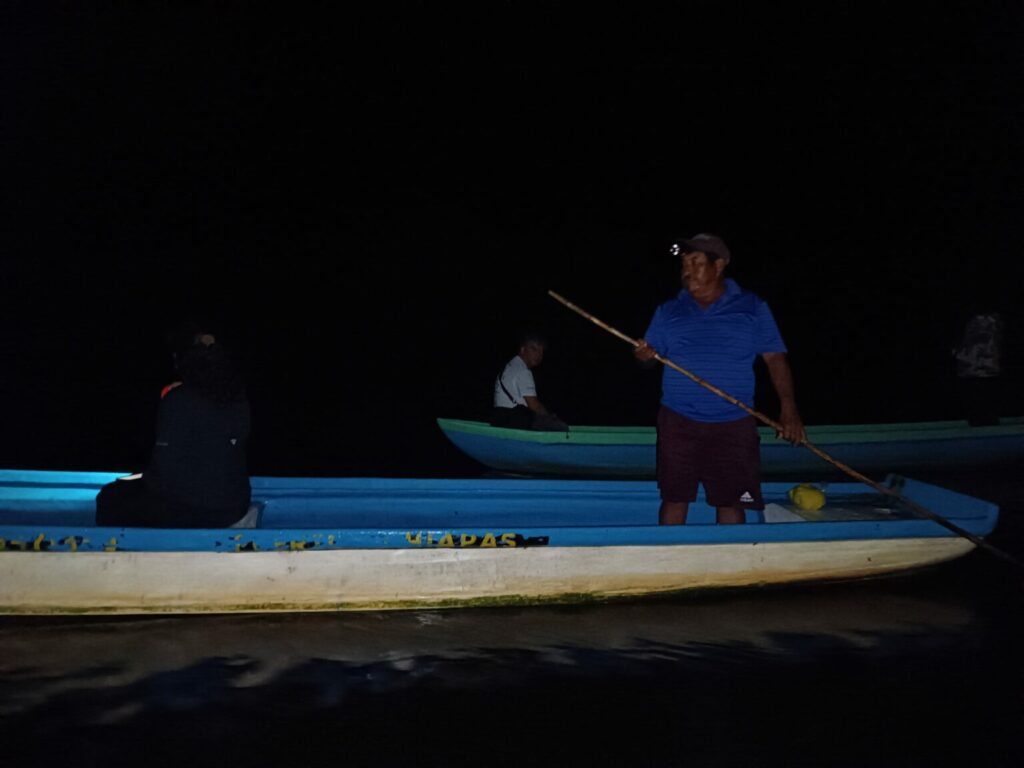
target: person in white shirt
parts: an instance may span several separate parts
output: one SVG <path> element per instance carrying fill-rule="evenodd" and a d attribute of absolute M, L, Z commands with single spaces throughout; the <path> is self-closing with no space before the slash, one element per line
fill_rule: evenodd
<path fill-rule="evenodd" d="M 532 372 L 543 360 L 547 345 L 545 340 L 536 334 L 527 334 L 521 338 L 518 352 L 506 365 L 495 381 L 491 425 L 500 427 L 554 431 L 568 430 L 568 426 L 555 415 L 548 410 L 538 397 L 535 381 Z"/>

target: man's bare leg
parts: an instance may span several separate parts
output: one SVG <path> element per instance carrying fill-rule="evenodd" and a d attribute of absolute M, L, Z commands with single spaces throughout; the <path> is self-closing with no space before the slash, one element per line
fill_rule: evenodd
<path fill-rule="evenodd" d="M 688 502 L 670 502 L 662 501 L 659 513 L 659 525 L 683 525 L 686 521 L 688 510 Z"/>
<path fill-rule="evenodd" d="M 716 519 L 718 524 L 741 524 L 745 523 L 745 512 L 743 509 L 734 507 L 718 507 L 716 510 Z"/>

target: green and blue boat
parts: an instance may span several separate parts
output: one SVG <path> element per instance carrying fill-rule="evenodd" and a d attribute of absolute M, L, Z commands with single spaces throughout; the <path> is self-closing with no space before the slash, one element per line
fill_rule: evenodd
<path fill-rule="evenodd" d="M 607 478 L 654 478 L 656 429 L 652 426 L 572 426 L 565 432 L 543 432 L 501 428 L 477 421 L 441 418 L 436 421 L 447 438 L 464 453 L 491 470 L 518 475 Z M 1024 418 L 1005 418 L 993 426 L 971 426 L 965 421 L 947 421 L 815 426 L 807 427 L 808 440 L 837 460 L 863 473 L 913 472 L 935 470 L 1024 465 Z M 760 428 L 762 472 L 766 476 L 819 476 L 835 472 L 832 466 L 811 452 L 776 437 L 772 428 Z"/>

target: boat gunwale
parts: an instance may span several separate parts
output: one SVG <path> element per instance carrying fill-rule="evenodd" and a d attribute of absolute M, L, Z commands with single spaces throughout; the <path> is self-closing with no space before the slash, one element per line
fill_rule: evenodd
<path fill-rule="evenodd" d="M 51 473 L 32 488 L 9 488 L 8 502 L 16 502 L 18 492 L 29 497 L 24 506 L 32 511 L 36 495 L 50 505 L 37 510 L 42 519 L 4 524 L 0 516 L 0 548 L 9 551 L 221 551 L 293 549 L 411 549 L 450 535 L 466 535 L 459 543 L 482 546 L 485 535 L 510 534 L 517 545 L 497 548 L 672 545 L 900 538 L 919 536 L 939 537 L 956 535 L 935 521 L 909 514 L 913 510 L 884 511 L 898 506 L 898 498 L 869 493 L 861 484 L 848 482 L 829 484 L 828 493 L 838 512 L 861 497 L 880 516 L 873 518 L 770 522 L 760 519 L 739 527 L 704 523 L 706 502 L 687 526 L 658 526 L 656 517 L 657 493 L 653 481 L 631 480 L 606 481 L 534 479 L 294 478 L 262 478 L 262 492 L 254 489 L 253 500 L 277 508 L 258 528 L 145 528 L 101 527 L 77 520 L 58 522 L 46 519 L 47 514 L 84 513 L 104 474 L 93 474 L 94 482 L 83 488 L 81 481 L 69 488 L 58 481 L 62 473 Z M 998 522 L 999 507 L 990 501 L 898 475 L 886 479 L 887 485 L 975 535 L 988 535 Z M 630 505 L 622 524 L 572 518 L 545 523 L 526 514 L 517 524 L 515 502 L 528 506 L 543 499 L 561 505 L 560 499 L 588 497 L 594 502 Z M 324 502 L 371 506 L 349 509 L 351 524 L 324 517 Z M 403 494 L 405 503 L 429 499 L 434 509 L 416 513 L 379 506 L 391 501 Z M 765 502 L 788 504 L 786 482 L 765 483 Z M 389 525 L 365 525 L 369 515 L 393 515 Z M 494 512 L 485 503 L 498 497 L 505 507 Z M 462 508 L 448 509 L 446 499 L 459 499 Z M 45 500 L 48 492 L 66 498 Z M 82 473 L 68 473 L 79 482 Z"/>
<path fill-rule="evenodd" d="M 1016 438 L 1024 436 L 1024 417 L 1004 417 L 998 425 L 972 426 L 965 421 L 902 422 L 869 424 L 827 425 L 810 425 L 806 427 L 809 440 L 817 445 L 910 442 L 925 440 L 932 442 L 980 438 Z M 460 419 L 436 418 L 438 425 L 447 436 L 449 432 L 524 443 L 585 446 L 590 445 L 655 445 L 656 428 L 652 426 L 598 426 L 590 425 L 570 426 L 568 431 L 540 431 L 495 427 L 485 422 Z M 769 427 L 758 427 L 762 445 L 790 445 L 784 439 L 776 437 L 775 430 Z"/>

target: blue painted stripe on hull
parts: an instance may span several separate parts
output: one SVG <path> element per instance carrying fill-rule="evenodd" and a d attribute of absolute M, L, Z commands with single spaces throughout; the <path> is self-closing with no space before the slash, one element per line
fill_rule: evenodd
<path fill-rule="evenodd" d="M 655 458 L 655 445 L 601 445 L 540 443 L 453 432 L 447 436 L 463 452 L 486 466 L 502 471 L 525 473 L 594 475 L 632 477 L 653 477 Z"/>
<path fill-rule="evenodd" d="M 516 548 L 502 543 L 503 535 L 514 535 L 519 539 L 544 539 L 546 543 L 526 546 L 583 547 L 747 544 L 790 542 L 888 540 L 910 538 L 945 538 L 952 535 L 940 525 L 926 520 L 902 520 L 890 522 L 842 522 L 787 524 L 761 524 L 741 526 L 691 525 L 667 528 L 655 525 L 631 527 L 530 528 L 526 527 L 454 528 L 414 528 L 394 530 L 366 529 L 277 529 L 271 530 L 201 529 L 196 530 L 166 529 L 77 528 L 33 526 L 0 526 L 0 538 L 4 539 L 5 554 L 16 557 L 20 551 L 73 552 L 99 552 L 103 551 L 146 552 L 204 551 L 229 552 L 352 549 L 396 549 L 479 548 L 488 535 L 497 542 L 490 548 Z M 982 537 L 992 529 L 982 521 L 968 521 L 960 526 Z M 450 545 L 440 543 L 449 535 L 454 539 Z M 476 540 L 470 544 L 461 543 L 469 535 Z"/>

